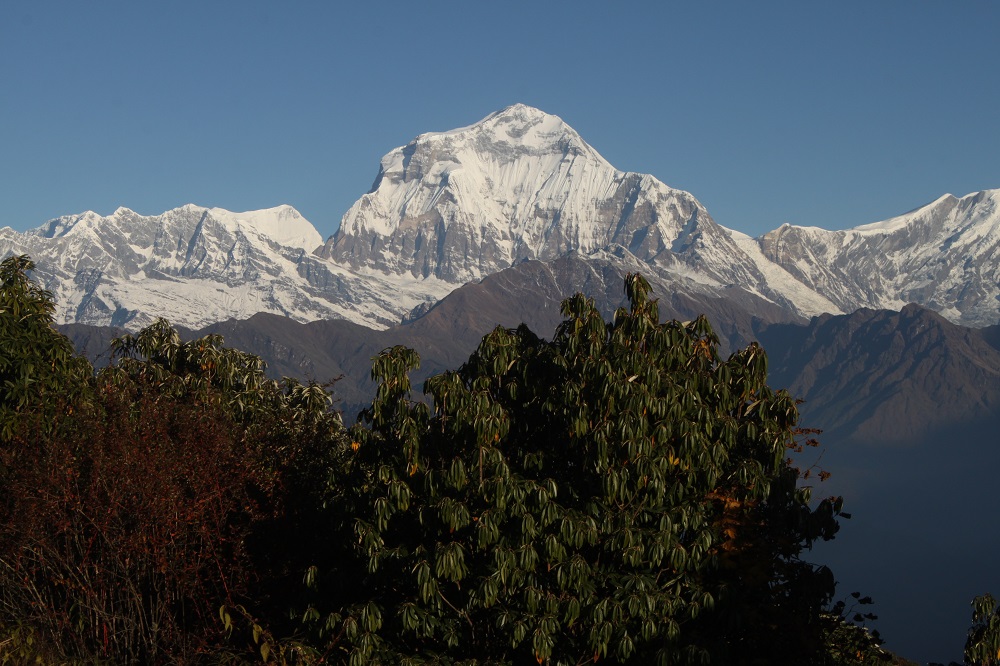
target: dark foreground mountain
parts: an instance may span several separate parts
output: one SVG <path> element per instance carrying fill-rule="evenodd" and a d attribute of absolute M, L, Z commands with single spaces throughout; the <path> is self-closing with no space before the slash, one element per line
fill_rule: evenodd
<path fill-rule="evenodd" d="M 1000 351 L 992 343 L 992 329 L 971 329 L 952 324 L 939 315 L 917 305 L 907 305 L 900 312 L 862 309 L 850 315 L 816 317 L 805 328 L 795 325 L 773 325 L 764 329 L 757 338 L 769 352 L 771 382 L 808 401 L 802 407 L 803 416 L 839 438 L 901 446 L 930 432 L 960 423 L 971 424 L 986 415 L 1000 415 Z"/>

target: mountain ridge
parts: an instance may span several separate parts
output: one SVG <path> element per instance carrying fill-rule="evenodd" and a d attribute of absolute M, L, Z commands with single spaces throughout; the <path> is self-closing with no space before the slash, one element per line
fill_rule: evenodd
<path fill-rule="evenodd" d="M 328 318 L 351 319 L 382 327 L 397 322 L 402 314 L 423 302 L 436 301 L 451 289 L 433 279 L 417 283 L 372 271 L 346 271 L 313 255 L 323 240 L 314 227 L 291 206 L 239 213 L 187 204 L 156 216 L 143 216 L 123 207 L 106 217 L 91 213 L 60 217 L 22 235 L 8 228 L 0 229 L 0 255 L 27 254 L 36 262 L 35 277 L 57 297 L 57 322 L 120 326 L 134 331 L 160 316 L 191 329 L 232 318 L 246 318 L 257 312 L 271 312 L 303 321 Z"/>
<path fill-rule="evenodd" d="M 832 305 L 788 276 L 778 276 L 784 269 L 771 265 L 766 273 L 690 193 L 670 187 L 650 175 L 616 170 L 561 119 L 523 105 L 514 105 L 470 126 L 449 132 L 424 134 L 383 156 L 374 186 L 345 215 L 337 232 L 327 240 L 319 255 L 353 267 L 366 266 L 419 277 L 433 276 L 459 284 L 482 278 L 526 259 L 551 260 L 569 252 L 590 253 L 624 248 L 643 262 L 721 289 L 734 284 L 803 314 L 818 314 Z M 786 291 L 771 284 L 775 279 L 790 285 Z"/>
<path fill-rule="evenodd" d="M 997 324 L 1000 317 L 1000 188 L 957 197 L 948 194 L 905 214 L 886 220 L 839 231 L 785 225 L 758 238 L 757 242 L 766 257 L 794 275 L 802 284 L 820 291 L 846 313 L 863 307 L 899 309 L 908 302 L 916 302 L 940 313 L 953 322 L 981 327 Z"/>
<path fill-rule="evenodd" d="M 784 309 L 788 318 L 847 313 L 864 307 L 898 309 L 911 300 L 937 311 L 953 322 L 981 327 L 1000 322 L 1000 190 L 987 190 L 960 198 L 947 195 L 899 217 L 840 231 L 784 225 L 755 239 L 719 225 L 691 193 L 669 187 L 650 175 L 617 170 L 560 118 L 519 103 L 460 129 L 422 134 L 382 157 L 374 186 L 345 213 L 339 230 L 324 242 L 314 227 L 290 206 L 240 213 L 188 204 L 156 216 L 142 216 L 124 207 L 105 217 L 92 212 L 58 218 L 22 234 L 7 228 L 0 230 L 0 255 L 28 253 L 37 261 L 36 277 L 57 296 L 58 321 L 122 326 L 133 331 L 160 315 L 191 329 L 264 311 L 303 321 L 340 318 L 380 330 L 420 315 L 457 287 L 531 260 L 552 261 L 571 254 L 597 261 L 618 260 L 640 272 L 656 274 L 693 298 L 759 299 Z"/>

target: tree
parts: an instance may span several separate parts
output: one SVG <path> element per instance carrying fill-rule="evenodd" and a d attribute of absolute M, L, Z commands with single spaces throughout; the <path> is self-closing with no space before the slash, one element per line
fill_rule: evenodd
<path fill-rule="evenodd" d="M 284 595 L 301 580 L 307 546 L 318 540 L 312 519 L 321 513 L 327 478 L 338 452 L 349 451 L 326 386 L 268 379 L 260 358 L 224 347 L 219 335 L 183 342 L 165 320 L 116 341 L 114 363 L 97 374 L 52 327 L 52 295 L 29 280 L 30 260 L 17 256 L 0 265 L 0 413 L 4 421 L 0 444 L 0 607 L 0 660 L 104 663 L 190 663 L 207 655 L 236 650 L 260 636 L 238 627 L 231 637 L 220 617 L 220 606 L 239 609 L 256 624 L 279 632 L 289 625 Z"/>
<path fill-rule="evenodd" d="M 0 442 L 11 437 L 21 414 L 46 405 L 50 414 L 78 394 L 92 373 L 90 363 L 76 355 L 70 340 L 53 329 L 54 305 L 51 294 L 32 281 L 28 275 L 35 265 L 26 255 L 7 257 L 0 265 Z"/>
<path fill-rule="evenodd" d="M 578 295 L 563 303 L 565 319 L 550 342 L 524 328 L 493 330 L 461 369 L 430 378 L 424 386 L 434 405 L 412 400 L 407 372 L 420 362 L 414 351 L 390 348 L 373 361 L 378 396 L 351 431 L 353 459 L 334 482 L 352 489 L 358 542 L 367 568 L 325 599 L 334 610 L 320 623 L 318 611 L 307 612 L 324 631 L 325 650 L 339 650 L 352 663 L 553 663 L 717 661 L 727 663 L 819 663 L 829 627 L 821 615 L 835 587 L 831 572 L 798 559 L 814 540 L 831 538 L 838 529 L 839 499 L 822 500 L 814 509 L 785 453 L 799 438 L 795 400 L 766 386 L 766 357 L 755 343 L 722 361 L 715 336 L 705 320 L 660 323 L 657 307 L 643 278 L 629 275 L 625 285 L 631 305 L 606 324 L 592 302 Z M 335 579 L 336 566 L 319 572 Z"/>
<path fill-rule="evenodd" d="M 994 666 L 1000 663 L 1000 603 L 988 593 L 974 599 L 972 603 L 973 609 L 972 625 L 968 634 L 965 650 L 965 662 L 970 666 Z"/>

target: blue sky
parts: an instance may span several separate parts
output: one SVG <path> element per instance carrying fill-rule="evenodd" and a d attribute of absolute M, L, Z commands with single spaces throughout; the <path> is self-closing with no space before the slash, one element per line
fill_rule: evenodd
<path fill-rule="evenodd" d="M 947 192 L 959 195 L 1000 185 L 1000 2 L 974 1 L 616 3 L 606 2 L 341 2 L 45 2 L 0 4 L 0 226 L 32 228 L 55 216 L 91 210 L 107 214 L 121 205 L 151 215 L 188 202 L 240 211 L 292 203 L 327 236 L 353 201 L 370 187 L 382 155 L 420 133 L 460 127 L 518 101 L 560 116 L 619 169 L 651 173 L 668 184 L 694 193 L 719 223 L 757 235 L 784 222 L 841 229 L 909 211 Z"/>

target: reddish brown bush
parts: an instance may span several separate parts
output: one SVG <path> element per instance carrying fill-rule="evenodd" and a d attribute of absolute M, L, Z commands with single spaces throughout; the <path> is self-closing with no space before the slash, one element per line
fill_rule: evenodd
<path fill-rule="evenodd" d="M 81 655 L 123 663 L 190 663 L 225 640 L 217 613 L 221 604 L 242 603 L 255 574 L 243 546 L 251 524 L 268 513 L 276 475 L 261 464 L 242 430 L 210 402 L 164 398 L 121 389 L 101 392 L 94 408 L 64 415 L 52 435 L 37 427 L 26 428 L 3 448 L 0 466 L 8 470 L 0 531 L 0 612 L 32 627 L 40 639 L 63 655 Z"/>

